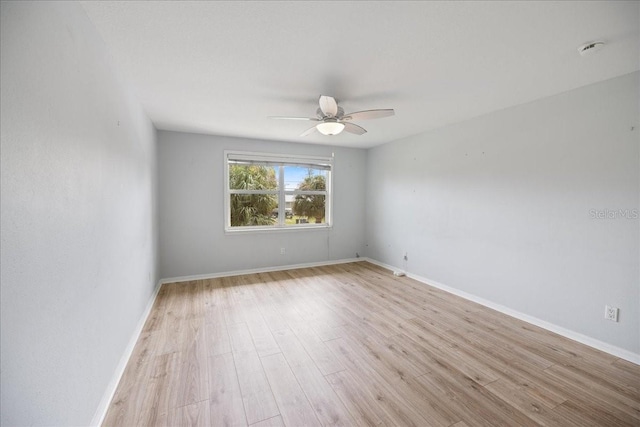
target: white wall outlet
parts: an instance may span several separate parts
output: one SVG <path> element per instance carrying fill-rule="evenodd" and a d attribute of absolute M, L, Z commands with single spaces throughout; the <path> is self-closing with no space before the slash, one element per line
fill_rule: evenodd
<path fill-rule="evenodd" d="M 617 307 L 613 307 L 606 305 L 605 308 L 605 319 L 610 320 L 616 322 L 618 322 L 618 316 L 619 310 Z"/>
<path fill-rule="evenodd" d="M 287 252 L 286 251 L 284 247 L 281 247 L 280 250 L 280 254 L 283 255 Z"/>

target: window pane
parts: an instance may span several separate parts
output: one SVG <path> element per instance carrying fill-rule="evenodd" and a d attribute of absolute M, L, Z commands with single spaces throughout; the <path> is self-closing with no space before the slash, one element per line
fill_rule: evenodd
<path fill-rule="evenodd" d="M 285 197 L 286 203 L 286 217 L 285 221 L 286 225 L 305 224 L 326 224 L 326 213 L 325 209 L 326 203 L 325 195 L 299 195 L 288 195 Z"/>
<path fill-rule="evenodd" d="M 278 199 L 277 195 L 261 194 L 230 194 L 230 207 L 231 227 L 254 226 L 270 226 L 277 224 L 278 210 Z"/>
<path fill-rule="evenodd" d="M 229 164 L 229 188 L 235 190 L 241 189 L 244 190 L 276 190 L 278 187 L 278 169 L 280 168 L 275 167 L 255 165 L 247 165 Z"/>
<path fill-rule="evenodd" d="M 274 229 L 298 225 L 300 227 L 329 226 L 331 198 L 327 185 L 331 180 L 332 159 L 323 157 L 300 157 L 262 153 L 225 152 L 228 174 L 227 179 L 229 184 L 225 191 L 225 206 L 227 213 L 225 230 L 230 231 L 245 228 L 248 232 L 251 228 Z"/>
<path fill-rule="evenodd" d="M 323 169 L 317 169 L 312 167 L 288 165 L 284 167 L 285 190 L 294 190 L 298 189 L 303 190 L 326 190 L 326 180 L 328 171 Z"/>

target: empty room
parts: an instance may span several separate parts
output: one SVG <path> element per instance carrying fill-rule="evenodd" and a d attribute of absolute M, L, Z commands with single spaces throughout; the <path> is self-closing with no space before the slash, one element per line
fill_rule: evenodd
<path fill-rule="evenodd" d="M 0 2 L 0 222 L 0 425 L 5 426 L 557 426 L 640 426 L 640 1 L 5 1 Z"/>

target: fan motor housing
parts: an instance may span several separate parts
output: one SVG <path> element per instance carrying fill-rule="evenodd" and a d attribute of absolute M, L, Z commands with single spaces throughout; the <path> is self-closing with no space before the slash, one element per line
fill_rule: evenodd
<path fill-rule="evenodd" d="M 316 113 L 317 117 L 320 119 L 322 119 L 326 117 L 323 112 L 320 108 L 317 108 Z M 338 111 L 336 116 L 335 117 L 339 118 L 343 116 L 344 116 L 344 111 L 342 107 L 338 106 Z"/>

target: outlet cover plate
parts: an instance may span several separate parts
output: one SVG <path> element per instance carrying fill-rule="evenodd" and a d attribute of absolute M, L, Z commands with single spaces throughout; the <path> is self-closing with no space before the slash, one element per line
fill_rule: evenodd
<path fill-rule="evenodd" d="M 619 310 L 617 307 L 607 306 L 609 305 L 605 306 L 605 319 L 610 320 L 616 322 L 618 322 L 618 314 Z"/>

